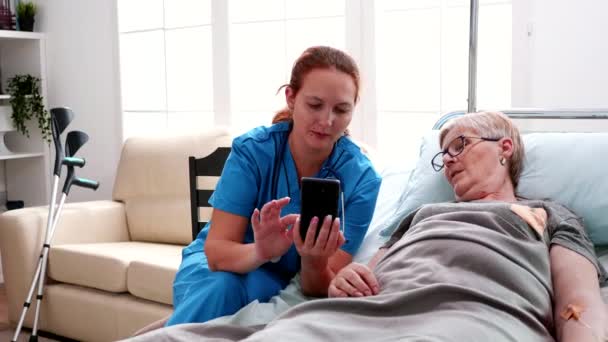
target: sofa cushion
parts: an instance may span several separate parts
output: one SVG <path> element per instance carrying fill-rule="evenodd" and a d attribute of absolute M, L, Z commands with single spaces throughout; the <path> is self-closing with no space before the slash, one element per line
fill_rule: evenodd
<path fill-rule="evenodd" d="M 113 199 L 126 203 L 126 209 L 129 231 L 132 241 L 144 241 L 187 244 L 192 238 L 189 205 L 189 169 L 188 156 L 199 158 L 209 155 L 219 147 L 231 147 L 232 137 L 226 128 L 214 128 L 200 134 L 177 136 L 134 137 L 127 140 L 123 146 L 113 191 Z M 176 219 L 169 227 L 167 219 L 160 220 L 164 214 Z M 131 208 L 138 211 L 132 213 Z"/>
<path fill-rule="evenodd" d="M 173 244 L 189 244 L 192 240 L 190 202 L 189 198 L 170 197 L 138 197 L 130 199 L 126 202 L 125 207 L 131 240 L 135 241 L 152 242 L 159 242 Z"/>
<path fill-rule="evenodd" d="M 128 292 L 137 297 L 157 302 L 171 305 L 173 304 L 172 289 L 173 282 L 181 261 L 181 254 L 172 256 L 164 255 L 159 255 L 154 261 L 150 260 L 146 261 L 134 261 L 129 265 L 127 273 L 127 286 Z"/>
<path fill-rule="evenodd" d="M 153 263 L 159 259 L 175 260 L 180 257 L 183 246 L 177 245 L 159 244 L 139 242 L 121 242 L 117 243 L 71 244 L 52 246 L 49 259 L 49 276 L 56 281 L 118 293 L 128 291 L 127 281 L 128 267 L 133 261 L 140 261 Z"/>
<path fill-rule="evenodd" d="M 172 314 L 172 306 L 140 299 L 126 293 L 118 294 L 67 284 L 55 284 L 45 286 L 45 293 L 44 302 L 41 308 L 41 323 L 44 330 L 58 335 L 76 340 L 93 342 L 114 341 L 130 338 L 134 332 L 151 323 Z"/>

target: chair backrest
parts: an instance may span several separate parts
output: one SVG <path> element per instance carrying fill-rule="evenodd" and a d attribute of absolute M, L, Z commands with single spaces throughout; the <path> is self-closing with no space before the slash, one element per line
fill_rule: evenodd
<path fill-rule="evenodd" d="M 212 208 L 208 201 L 213 193 L 231 149 L 228 147 L 220 147 L 208 156 L 201 158 L 189 157 L 190 200 L 191 204 L 192 238 L 195 239 L 198 234 L 211 218 Z"/>

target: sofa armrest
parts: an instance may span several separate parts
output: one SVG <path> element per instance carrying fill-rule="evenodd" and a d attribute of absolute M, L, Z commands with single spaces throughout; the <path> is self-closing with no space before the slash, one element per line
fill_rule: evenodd
<path fill-rule="evenodd" d="M 49 206 L 20 209 L 6 212 L 0 215 L 0 252 L 2 256 L 2 266 L 8 300 L 9 320 L 14 323 L 18 321 L 33 275 L 37 265 L 45 234 Z M 124 206 L 122 202 L 108 201 L 94 201 L 65 204 L 58 222 L 58 226 L 51 241 L 51 245 L 80 243 L 129 241 L 129 236 Z M 33 311 L 29 309 L 28 318 Z"/>

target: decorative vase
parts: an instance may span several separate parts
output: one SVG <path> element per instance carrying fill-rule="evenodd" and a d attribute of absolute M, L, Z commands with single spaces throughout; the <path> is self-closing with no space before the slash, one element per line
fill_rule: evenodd
<path fill-rule="evenodd" d="M 34 25 L 35 21 L 35 17 L 18 17 L 19 30 L 33 32 Z"/>
<path fill-rule="evenodd" d="M 11 117 L 12 112 L 10 106 L 0 106 L 0 156 L 13 154 L 13 152 L 9 150 L 5 144 L 5 134 L 12 131 L 16 130 Z"/>

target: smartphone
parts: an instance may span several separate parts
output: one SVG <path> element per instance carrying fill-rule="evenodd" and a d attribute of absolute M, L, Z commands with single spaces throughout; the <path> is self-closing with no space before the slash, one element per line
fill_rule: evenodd
<path fill-rule="evenodd" d="M 337 179 L 328 179 L 308 177 L 302 177 L 301 182 L 301 195 L 300 230 L 302 241 L 305 241 L 306 235 L 311 221 L 314 216 L 319 219 L 316 232 L 315 239 L 318 237 L 319 231 L 324 219 L 327 215 L 331 215 L 333 221 L 338 215 L 338 209 L 340 193 L 340 181 Z"/>

